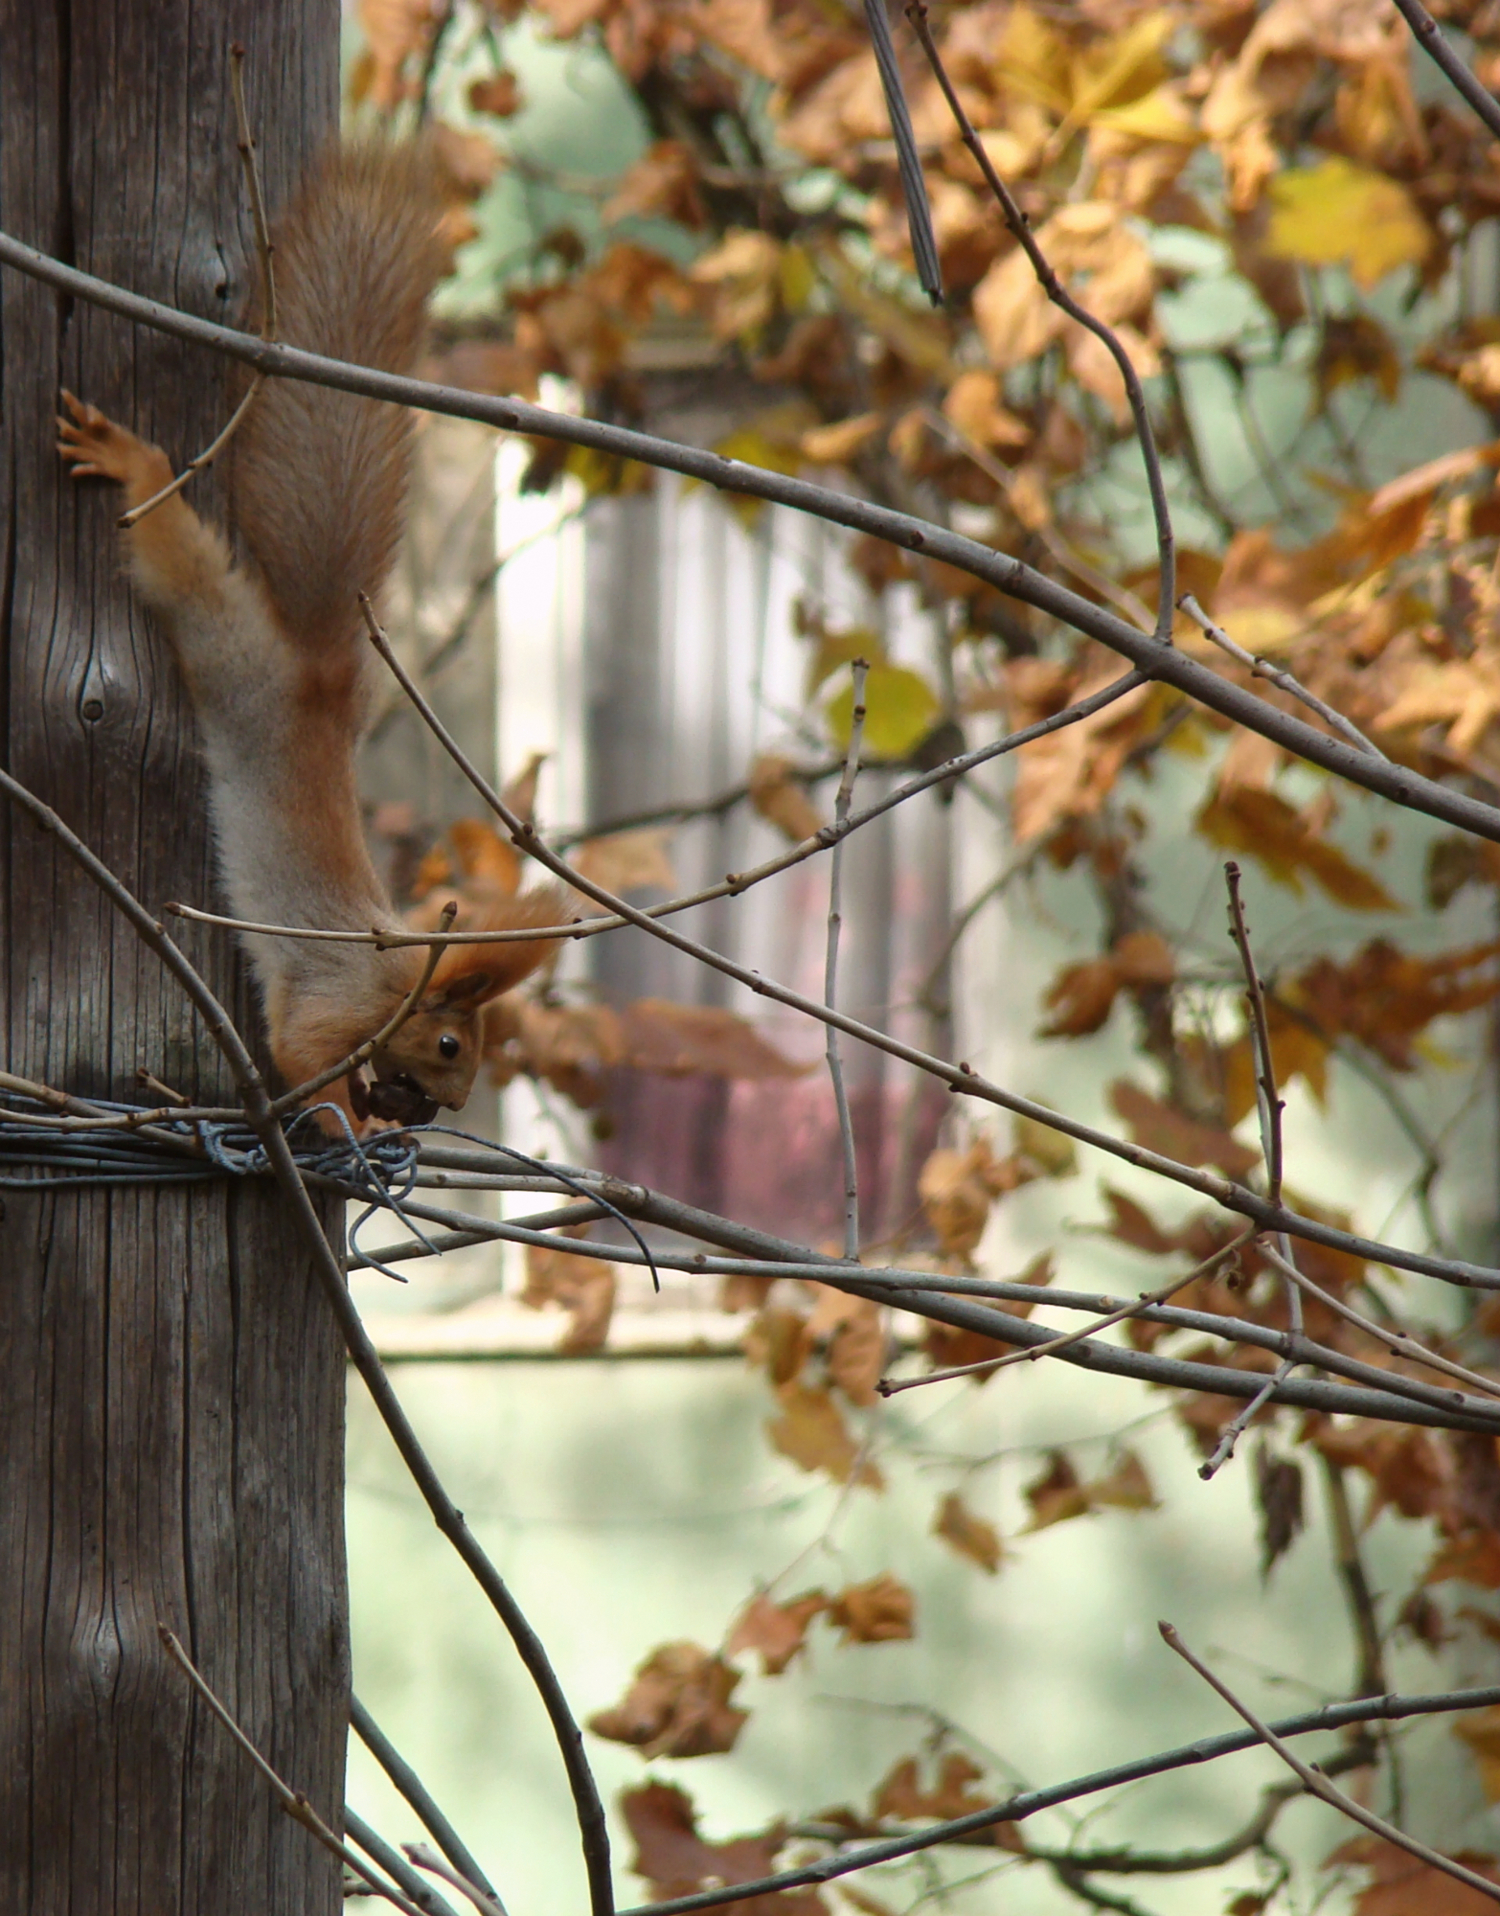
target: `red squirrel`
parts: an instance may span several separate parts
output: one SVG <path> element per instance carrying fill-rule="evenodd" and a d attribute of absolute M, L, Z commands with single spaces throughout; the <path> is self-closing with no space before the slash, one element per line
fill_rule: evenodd
<path fill-rule="evenodd" d="M 306 383 L 269 379 L 253 401 L 233 446 L 230 495 L 246 558 L 237 565 L 224 538 L 176 493 L 125 533 L 127 566 L 138 595 L 162 623 L 190 692 L 209 769 L 211 811 L 222 881 L 235 916 L 260 923 L 359 931 L 405 929 L 370 859 L 361 823 L 354 759 L 369 716 L 372 657 L 356 595 L 377 595 L 392 569 L 403 523 L 412 427 L 403 409 Z M 285 343 L 389 372 L 411 372 L 423 340 L 427 298 L 445 266 L 437 201 L 424 162 L 408 149 L 335 150 L 307 180 L 273 235 L 279 339 Z M 323 1091 L 359 1133 L 375 1119 L 419 1124 L 468 1100 L 481 1054 L 483 1004 L 516 985 L 552 947 L 545 942 L 448 947 L 417 1010 L 371 1061 L 375 1083 L 353 1072 Z M 420 978 L 428 951 L 241 935 L 264 1001 L 273 1058 L 290 1087 L 336 1064 L 387 1023 Z M 154 496 L 174 478 L 165 454 L 64 391 L 59 443 L 75 478 L 102 476 L 120 483 L 131 509 Z M 470 930 L 557 924 L 562 898 L 552 887 L 520 895 Z M 321 1113 L 327 1129 L 343 1131 L 335 1112 Z"/>

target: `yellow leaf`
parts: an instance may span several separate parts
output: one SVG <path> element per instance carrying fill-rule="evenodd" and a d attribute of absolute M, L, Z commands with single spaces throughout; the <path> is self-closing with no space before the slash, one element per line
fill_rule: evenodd
<path fill-rule="evenodd" d="M 862 749 L 877 758 L 903 759 L 933 728 L 940 708 L 936 694 L 922 676 L 910 668 L 879 662 L 871 664 L 865 683 L 865 719 Z M 835 694 L 825 707 L 825 718 L 830 734 L 841 750 L 847 748 L 852 727 L 853 691 L 852 682 Z"/>
<path fill-rule="evenodd" d="M 1141 17 L 1129 27 L 1080 60 L 1075 67 L 1075 92 L 1067 115 L 1059 131 L 1059 137 L 1073 126 L 1089 122 L 1100 110 L 1139 99 L 1164 79 L 1166 70 L 1161 50 L 1166 39 L 1177 29 L 1176 19 L 1165 9 Z"/>
<path fill-rule="evenodd" d="M 1270 182 L 1271 212 L 1264 249 L 1270 256 L 1316 265 L 1345 263 L 1359 287 L 1369 288 L 1400 265 L 1420 265 L 1432 247 L 1434 235 L 1409 193 L 1396 181 L 1335 155 L 1313 167 L 1284 172 Z"/>
<path fill-rule="evenodd" d="M 868 443 L 880 430 L 884 416 L 878 412 L 866 412 L 851 418 L 814 428 L 802 434 L 800 450 L 807 459 L 816 464 L 835 465 L 845 463 Z"/>
<path fill-rule="evenodd" d="M 1183 145 L 1196 144 L 1202 136 L 1192 114 L 1175 83 L 1165 82 L 1126 104 L 1104 108 L 1091 115 L 1091 125 L 1143 140 Z"/>

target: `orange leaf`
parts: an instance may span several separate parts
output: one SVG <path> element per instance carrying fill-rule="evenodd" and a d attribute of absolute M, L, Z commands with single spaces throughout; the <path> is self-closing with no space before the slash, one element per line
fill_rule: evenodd
<path fill-rule="evenodd" d="M 1128 1126 L 1133 1141 L 1188 1166 L 1214 1165 L 1231 1179 L 1241 1177 L 1259 1162 L 1259 1152 L 1242 1145 L 1227 1132 L 1194 1120 L 1153 1098 L 1128 1081 L 1120 1080 L 1111 1086 L 1111 1104 Z"/>
<path fill-rule="evenodd" d="M 829 1606 L 830 1620 L 843 1630 L 845 1643 L 871 1643 L 911 1639 L 914 1635 L 914 1601 L 911 1591 L 888 1572 L 863 1584 L 849 1586 L 832 1600 Z"/>
<path fill-rule="evenodd" d="M 589 1718 L 587 1727 L 601 1737 L 640 1748 L 642 1755 L 686 1757 L 724 1752 L 732 1748 L 749 1713 L 728 1704 L 741 1674 L 691 1641 L 660 1645 L 638 1669 L 631 1687 L 622 1702 Z"/>
<path fill-rule="evenodd" d="M 1371 1870 L 1371 1880 L 1355 1899 L 1352 1916 L 1492 1916 L 1496 1901 L 1373 1834 L 1359 1836 L 1343 1844 L 1327 1859 L 1329 1864 L 1351 1864 Z M 1471 1869 L 1500 1883 L 1493 1856 L 1465 1851 L 1454 1859 Z"/>
<path fill-rule="evenodd" d="M 621 1807 L 637 1849 L 630 1868 L 652 1885 L 655 1901 L 692 1893 L 704 1887 L 745 1883 L 771 1873 L 787 1837 L 778 1824 L 762 1832 L 711 1845 L 697 1833 L 697 1821 L 691 1797 L 675 1786 L 653 1781 L 622 1794 Z M 747 1899 L 734 1906 L 743 1916 L 826 1916 L 826 1904 L 815 1891 L 805 1890 Z"/>
<path fill-rule="evenodd" d="M 828 1608 L 829 1600 L 823 1591 L 812 1591 L 782 1604 L 774 1601 L 763 1592 L 757 1594 L 735 1624 L 724 1649 L 727 1657 L 753 1651 L 760 1655 L 764 1675 L 780 1675 L 805 1646 L 806 1634 L 811 1622 Z"/>
<path fill-rule="evenodd" d="M 766 1041 L 748 1020 L 724 1008 L 687 1005 L 659 999 L 640 999 L 621 1007 L 618 1014 L 625 1062 L 635 1069 L 666 1076 L 703 1075 L 738 1081 L 757 1081 L 801 1076 L 814 1067 L 791 1061 Z"/>
<path fill-rule="evenodd" d="M 872 1798 L 872 1817 L 905 1821 L 950 1820 L 987 1808 L 994 1799 L 974 1794 L 969 1786 L 981 1778 L 983 1771 L 961 1752 L 950 1752 L 943 1760 L 935 1784 L 923 1787 L 919 1772 L 926 1762 L 912 1755 L 900 1760 L 883 1779 Z"/>
<path fill-rule="evenodd" d="M 1217 846 L 1254 857 L 1271 879 L 1301 896 L 1304 876 L 1312 878 L 1334 901 L 1352 910 L 1397 910 L 1401 908 L 1374 876 L 1352 863 L 1343 853 L 1312 830 L 1306 817 L 1269 789 L 1241 786 L 1212 796 L 1195 818 L 1195 830 Z"/>

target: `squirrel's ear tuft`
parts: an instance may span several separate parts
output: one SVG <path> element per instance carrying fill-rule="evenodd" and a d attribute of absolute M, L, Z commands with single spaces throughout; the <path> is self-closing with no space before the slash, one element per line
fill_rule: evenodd
<path fill-rule="evenodd" d="M 437 1009 L 447 1006 L 466 1011 L 515 987 L 557 949 L 556 940 L 536 940 L 508 943 L 449 946 L 436 970 L 424 1008 Z M 571 922 L 561 889 L 548 886 L 523 893 L 474 918 L 459 920 L 459 929 L 473 931 L 509 930 Z"/>

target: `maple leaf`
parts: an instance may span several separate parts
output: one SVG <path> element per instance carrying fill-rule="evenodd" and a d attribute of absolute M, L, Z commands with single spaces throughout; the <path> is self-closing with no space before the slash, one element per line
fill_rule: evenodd
<path fill-rule="evenodd" d="M 588 1727 L 598 1736 L 639 1748 L 645 1758 L 666 1755 L 683 1758 L 724 1752 L 732 1748 L 749 1714 L 728 1702 L 740 1679 L 740 1673 L 695 1643 L 680 1641 L 660 1645 L 639 1667 L 623 1701 L 588 1718 Z"/>
<path fill-rule="evenodd" d="M 1192 1166 L 1211 1165 L 1233 1178 L 1243 1177 L 1259 1160 L 1260 1152 L 1243 1145 L 1224 1130 L 1189 1117 L 1148 1094 L 1128 1081 L 1118 1080 L 1110 1088 L 1111 1105 L 1126 1122 L 1133 1141 L 1175 1161 Z"/>
<path fill-rule="evenodd" d="M 688 1794 L 675 1786 L 652 1781 L 621 1794 L 621 1808 L 637 1849 L 630 1868 L 652 1885 L 657 1901 L 694 1892 L 704 1887 L 745 1883 L 772 1873 L 787 1836 L 781 1825 L 714 1845 L 698 1835 L 696 1812 Z M 815 1891 L 805 1890 L 744 1899 L 734 1906 L 746 1916 L 826 1916 L 827 1905 Z"/>
<path fill-rule="evenodd" d="M 1330 897 L 1350 910 L 1395 912 L 1401 908 L 1374 876 L 1364 871 L 1315 831 L 1310 819 L 1272 791 L 1240 786 L 1230 793 L 1217 793 L 1200 809 L 1193 828 L 1215 845 L 1254 857 L 1273 881 L 1302 896 L 1304 876 L 1313 879 Z"/>
<path fill-rule="evenodd" d="M 776 1389 L 783 1414 L 767 1422 L 767 1433 L 773 1447 L 809 1472 L 823 1471 L 840 1483 L 854 1480 L 875 1490 L 883 1489 L 884 1480 L 878 1468 L 868 1459 L 860 1461 L 860 1450 L 849 1430 L 839 1409 L 827 1390 L 788 1380 Z"/>
<path fill-rule="evenodd" d="M 914 1599 L 910 1590 L 888 1572 L 862 1584 L 848 1586 L 830 1601 L 828 1613 L 831 1622 L 844 1631 L 844 1643 L 876 1643 L 914 1638 Z"/>
<path fill-rule="evenodd" d="M 904 1821 L 952 1820 L 990 1807 L 994 1798 L 974 1794 L 970 1786 L 981 1778 L 984 1772 L 961 1752 L 951 1752 L 944 1756 L 935 1782 L 924 1787 L 920 1779 L 924 1762 L 914 1755 L 899 1759 L 878 1786 L 872 1797 L 871 1812 L 874 1818 Z"/>
<path fill-rule="evenodd" d="M 776 1602 L 763 1592 L 757 1594 L 736 1622 L 725 1645 L 724 1654 L 728 1657 L 756 1651 L 760 1656 L 764 1675 L 780 1675 L 804 1648 L 810 1622 L 828 1609 L 830 1600 L 822 1590 L 814 1590 L 783 1603 Z"/>

